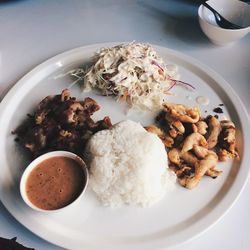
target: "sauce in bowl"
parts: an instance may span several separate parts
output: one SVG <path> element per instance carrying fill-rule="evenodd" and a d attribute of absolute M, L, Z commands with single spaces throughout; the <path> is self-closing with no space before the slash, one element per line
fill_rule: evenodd
<path fill-rule="evenodd" d="M 45 159 L 38 158 L 28 166 L 27 171 L 23 176 L 21 182 L 21 194 L 27 204 L 36 209 L 41 210 L 56 210 L 65 207 L 75 201 L 83 192 L 87 184 L 87 170 L 83 161 L 73 153 L 61 151 L 56 151 L 42 156 Z M 64 152 L 63 154 L 59 153 L 59 155 L 55 154 L 57 152 Z M 45 155 L 49 155 L 51 157 L 45 157 Z"/>

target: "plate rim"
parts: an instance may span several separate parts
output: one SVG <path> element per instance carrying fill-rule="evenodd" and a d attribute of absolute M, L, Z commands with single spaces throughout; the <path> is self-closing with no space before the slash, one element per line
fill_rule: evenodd
<path fill-rule="evenodd" d="M 154 44 L 150 44 L 157 49 L 164 50 L 165 52 L 183 60 L 196 67 L 202 71 L 207 73 L 211 78 L 215 80 L 217 84 L 221 87 L 224 85 L 223 90 L 227 87 L 227 94 L 234 106 L 237 112 L 241 108 L 242 112 L 238 112 L 238 114 L 242 128 L 244 142 L 250 140 L 250 135 L 243 132 L 247 129 L 247 124 L 250 125 L 250 119 L 246 108 L 238 95 L 227 81 L 214 70 L 197 59 L 178 51 Z M 123 43 L 125 42 L 110 42 L 106 43 L 98 43 L 82 46 L 65 51 L 54 56 L 44 61 L 36 66 L 22 77 L 7 93 L 4 97 L 0 104 L 0 123 L 4 107 L 12 98 L 16 91 L 23 86 L 28 79 L 47 66 L 57 61 L 61 58 L 67 57 L 71 54 L 81 51 L 90 49 L 94 51 L 99 48 L 104 47 L 108 47 Z M 201 230 L 196 230 L 197 232 L 193 236 L 188 236 L 183 240 L 181 242 L 165 246 L 161 238 L 161 243 L 158 247 L 166 249 L 182 245 L 198 237 L 204 233 L 212 227 L 222 219 L 229 211 L 237 201 L 247 184 L 250 174 L 250 169 L 247 170 L 247 175 L 242 178 L 240 183 L 235 181 L 232 185 L 233 191 L 231 187 L 229 193 L 233 193 L 233 198 L 229 199 L 227 198 L 227 205 L 225 209 L 213 218 L 213 220 L 206 226 Z M 6 203 L 1 198 L 1 201 L 4 206 L 12 216 L 30 231 L 35 234 L 47 241 L 62 247 L 66 247 L 60 242 L 56 242 L 50 239 L 48 239 L 46 234 L 42 235 L 37 232 L 34 232 L 28 222 L 24 222 L 25 219 L 21 219 L 16 217 Z M 250 154 L 250 148 L 248 149 L 244 144 L 243 148 L 244 156 L 240 165 L 242 166 L 246 160 L 247 150 Z M 243 118 L 248 122 L 242 123 Z M 238 107 L 234 104 L 239 104 L 239 107 Z M 0 191 L 0 198 L 1 196 L 1 189 Z M 223 209 L 219 209 L 220 212 Z M 239 173 L 241 172 L 239 169 Z M 166 242 L 167 240 L 163 241 Z"/>

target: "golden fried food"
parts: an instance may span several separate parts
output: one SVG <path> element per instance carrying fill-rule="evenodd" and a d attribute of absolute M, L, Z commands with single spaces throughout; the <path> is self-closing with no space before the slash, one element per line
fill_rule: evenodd
<path fill-rule="evenodd" d="M 210 115 L 204 119 L 200 115 L 199 109 L 195 107 L 193 109 L 180 104 L 165 103 L 161 112 L 156 118 L 156 122 L 159 124 L 159 128 L 155 125 L 149 125 L 154 128 L 147 131 L 157 134 L 161 139 L 166 138 L 171 138 L 172 142 L 166 147 L 171 169 L 176 173 L 179 183 L 183 186 L 190 189 L 196 187 L 204 175 L 214 178 L 218 177 L 223 172 L 215 168 L 218 161 L 224 161 L 228 158 L 239 158 L 235 145 L 236 141 L 235 136 L 235 126 L 232 121 L 225 120 L 220 122 L 217 117 Z M 162 135 L 164 132 L 164 138 Z"/>

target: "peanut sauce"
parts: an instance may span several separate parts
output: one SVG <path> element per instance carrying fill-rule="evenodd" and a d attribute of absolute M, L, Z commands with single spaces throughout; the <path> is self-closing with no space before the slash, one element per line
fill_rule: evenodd
<path fill-rule="evenodd" d="M 28 177 L 26 185 L 26 192 L 29 200 L 37 207 L 46 210 L 53 210 L 58 209 L 64 207 L 74 201 L 80 194 L 84 188 L 86 182 L 86 178 L 82 166 L 73 159 L 67 157 L 57 156 L 45 160 L 39 164 L 33 169 Z"/>

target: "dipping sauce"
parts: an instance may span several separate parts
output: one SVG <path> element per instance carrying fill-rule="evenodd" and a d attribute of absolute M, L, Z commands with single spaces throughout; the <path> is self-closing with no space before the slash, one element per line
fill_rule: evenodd
<path fill-rule="evenodd" d="M 27 196 L 31 203 L 37 207 L 41 209 L 48 210 L 53 210 L 61 208 L 66 206 L 74 201 L 80 195 L 84 188 L 86 184 L 86 178 L 85 173 L 82 166 L 75 160 L 67 157 L 61 156 L 56 156 L 47 159 L 41 162 L 32 170 L 27 179 L 25 188 Z"/>

